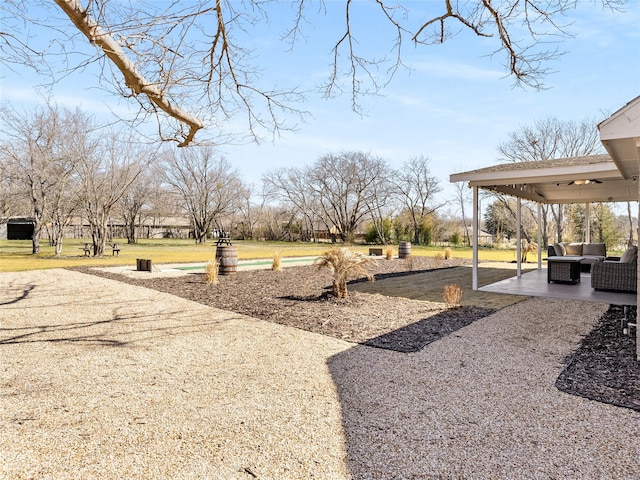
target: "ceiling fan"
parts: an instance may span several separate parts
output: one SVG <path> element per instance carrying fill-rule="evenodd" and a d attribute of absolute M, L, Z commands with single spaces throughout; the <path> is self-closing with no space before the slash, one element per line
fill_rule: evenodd
<path fill-rule="evenodd" d="M 572 184 L 579 185 L 585 185 L 594 183 L 596 184 L 600 184 L 603 182 L 602 181 L 595 179 L 587 179 L 583 180 L 575 180 L 568 183 L 568 185 L 574 185 Z"/>

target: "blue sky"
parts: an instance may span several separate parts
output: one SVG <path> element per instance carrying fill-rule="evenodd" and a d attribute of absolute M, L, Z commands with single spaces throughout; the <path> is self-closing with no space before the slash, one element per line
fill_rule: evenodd
<path fill-rule="evenodd" d="M 367 115 L 362 117 L 351 111 L 348 94 L 328 100 L 312 90 L 329 73 L 330 49 L 341 29 L 342 3 L 328 2 L 328 16 L 315 16 L 317 22 L 305 29 L 306 36 L 291 53 L 279 37 L 289 17 L 283 7 L 272 16 L 270 23 L 256 27 L 249 40 L 260 56 L 264 84 L 292 85 L 308 91 L 307 102 L 299 107 L 311 113 L 311 117 L 294 132 L 286 132 L 272 143 L 269 139 L 259 145 L 221 146 L 222 152 L 250 183 L 259 183 L 261 174 L 272 169 L 310 164 L 326 153 L 360 150 L 388 159 L 392 166 L 398 167 L 409 158 L 422 155 L 431 159 L 431 171 L 443 188 L 441 200 L 452 199 L 453 191 L 448 180 L 451 173 L 485 167 L 498 161 L 497 145 L 508 139 L 509 133 L 537 119 L 556 117 L 563 120 L 580 120 L 586 117 L 603 119 L 640 94 L 640 1 L 631 0 L 623 13 L 611 13 L 587 1 L 579 1 L 580 9 L 567 19 L 574 38 L 564 40 L 560 45 L 565 54 L 560 60 L 547 64 L 554 72 L 544 79 L 547 90 L 513 87 L 513 79 L 506 76 L 500 57 L 488 58 L 495 45 L 466 32 L 439 46 L 405 46 L 404 62 L 412 71 L 400 71 L 380 96 L 361 98 L 361 104 Z M 79 105 L 85 110 L 109 118 L 109 109 L 125 110 L 125 102 L 103 94 L 96 87 L 94 71 L 73 74 L 54 88 L 53 95 L 60 105 Z M 19 105 L 37 101 L 33 88 L 42 81 L 26 70 L 15 72 L 2 69 L 0 99 Z M 366 51 L 381 55 L 391 46 L 376 27 L 360 30 L 359 40 Z M 367 26 L 371 10 L 361 4 L 361 25 Z M 431 1 L 424 8 L 443 3 Z"/>

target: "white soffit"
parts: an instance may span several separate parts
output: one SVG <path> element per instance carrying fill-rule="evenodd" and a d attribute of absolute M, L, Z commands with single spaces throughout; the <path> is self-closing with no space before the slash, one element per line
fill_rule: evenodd
<path fill-rule="evenodd" d="M 607 119 L 602 122 L 598 125 L 601 140 L 605 148 L 620 171 L 624 178 L 630 178 L 637 177 L 639 173 L 640 151 L 640 97 L 637 97 L 627 104 Z"/>

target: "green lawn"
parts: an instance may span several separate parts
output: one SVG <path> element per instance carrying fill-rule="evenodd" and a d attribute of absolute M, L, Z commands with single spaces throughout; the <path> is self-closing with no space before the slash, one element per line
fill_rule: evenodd
<path fill-rule="evenodd" d="M 126 240 L 116 239 L 121 248 L 119 256 L 112 256 L 111 249 L 108 245 L 103 258 L 85 257 L 82 247 L 89 240 L 81 239 L 65 239 L 61 258 L 54 258 L 54 247 L 50 247 L 45 240 L 41 245 L 41 253 L 35 256 L 31 254 L 31 241 L 0 241 L 0 272 L 80 266 L 136 265 L 136 258 L 147 258 L 153 260 L 154 264 L 173 263 L 189 263 L 206 262 L 215 257 L 216 244 L 211 241 L 203 245 L 197 245 L 191 240 L 169 239 L 139 240 L 138 244 L 127 244 Z M 283 257 L 294 257 L 318 255 L 331 248 L 330 244 L 242 241 L 234 241 L 233 244 L 238 248 L 238 259 L 271 259 L 276 251 Z M 515 260 L 515 250 L 480 249 L 480 260 L 509 262 Z M 444 255 L 445 247 L 427 247 L 412 245 L 411 251 L 413 255 L 429 256 Z M 451 248 L 453 257 L 462 258 L 472 258 L 471 248 Z M 369 246 L 356 245 L 349 248 L 367 254 Z M 397 255 L 397 245 L 394 245 L 394 255 Z"/>

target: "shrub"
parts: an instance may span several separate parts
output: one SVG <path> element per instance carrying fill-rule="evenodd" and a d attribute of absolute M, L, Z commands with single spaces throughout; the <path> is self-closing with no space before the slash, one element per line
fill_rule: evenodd
<path fill-rule="evenodd" d="M 366 229 L 364 238 L 366 243 L 371 244 L 376 244 L 383 243 L 382 239 L 380 236 L 378 229 L 374 223 L 371 223 Z M 382 220 L 382 232 L 385 238 L 385 242 L 392 238 L 393 232 L 393 224 L 392 219 L 386 218 Z"/>
<path fill-rule="evenodd" d="M 459 307 L 461 303 L 462 296 L 462 292 L 461 288 L 454 284 L 445 286 L 443 296 L 444 301 L 448 308 L 452 308 Z"/>
<path fill-rule="evenodd" d="M 460 232 L 456 231 L 455 231 L 451 233 L 449 237 L 449 242 L 455 245 L 459 245 L 461 242 L 461 237 Z"/>
<path fill-rule="evenodd" d="M 351 277 L 358 275 L 363 275 L 371 281 L 375 281 L 373 275 L 363 267 L 370 262 L 375 264 L 375 260 L 360 253 L 351 251 L 346 247 L 330 249 L 319 257 L 316 263 L 319 269 L 324 268 L 329 268 L 332 272 L 333 278 L 332 293 L 339 298 L 344 298 L 348 296 L 347 283 Z"/>

